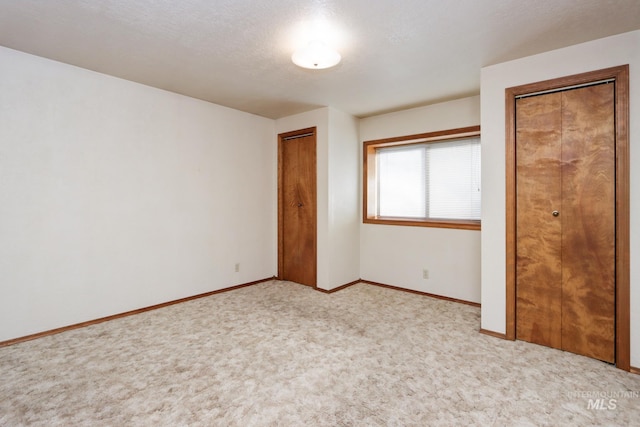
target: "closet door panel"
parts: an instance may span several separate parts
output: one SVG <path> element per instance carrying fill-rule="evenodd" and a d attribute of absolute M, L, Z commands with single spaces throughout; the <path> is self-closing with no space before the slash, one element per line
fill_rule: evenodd
<path fill-rule="evenodd" d="M 562 223 L 562 349 L 609 362 L 614 362 L 615 316 L 615 148 L 614 109 L 614 84 L 602 84 L 593 86 L 562 92 L 562 207 L 559 217 Z"/>
<path fill-rule="evenodd" d="M 516 109 L 517 132 L 516 137 L 516 174 L 517 190 L 516 235 L 517 239 L 516 260 L 516 338 L 556 348 L 561 348 L 561 305 L 562 297 L 561 280 L 562 276 L 561 259 L 561 220 L 551 212 L 561 209 L 561 104 L 561 93 L 537 96 L 517 100 Z"/>

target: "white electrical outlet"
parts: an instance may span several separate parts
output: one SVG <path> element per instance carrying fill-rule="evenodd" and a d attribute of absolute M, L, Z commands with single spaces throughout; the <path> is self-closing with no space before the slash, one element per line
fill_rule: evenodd
<path fill-rule="evenodd" d="M 423 279 L 429 279 L 429 270 L 425 268 L 424 270 L 423 268 Z"/>
<path fill-rule="evenodd" d="M 240 263 L 236 263 L 235 266 L 235 272 L 239 272 L 240 270 Z"/>

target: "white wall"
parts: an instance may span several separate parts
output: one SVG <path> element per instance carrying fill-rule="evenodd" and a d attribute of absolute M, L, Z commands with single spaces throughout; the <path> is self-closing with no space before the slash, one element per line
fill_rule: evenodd
<path fill-rule="evenodd" d="M 360 173 L 359 164 L 360 146 L 358 136 L 359 121 L 355 117 L 330 107 L 329 111 L 328 194 L 328 207 L 329 279 L 324 289 L 331 289 L 360 279 L 360 259 L 359 255 L 360 239 Z"/>
<path fill-rule="evenodd" d="M 0 341 L 273 276 L 275 223 L 273 121 L 153 88 L 0 47 Z M 241 263 L 241 272 L 234 273 L 234 263 Z"/>
<path fill-rule="evenodd" d="M 278 134 L 316 126 L 317 130 L 316 138 L 317 148 L 317 286 L 322 289 L 329 290 L 358 279 L 359 267 L 357 252 L 353 254 L 353 249 L 358 247 L 358 233 L 357 220 L 358 198 L 357 142 L 357 123 L 355 118 L 332 108 L 326 107 L 276 120 L 276 130 Z"/>
<path fill-rule="evenodd" d="M 360 262 L 362 279 L 473 302 L 480 302 L 480 231 L 372 224 L 361 224 Z M 360 140 L 364 141 L 478 125 L 480 121 L 480 98 L 476 96 L 429 106 L 366 118 L 360 121 Z M 429 279 L 423 279 L 423 267 L 429 270 Z"/>
<path fill-rule="evenodd" d="M 630 134 L 631 248 L 631 366 L 640 367 L 640 171 L 640 121 L 636 120 L 640 103 L 640 31 L 635 31 L 484 68 L 481 73 L 482 145 L 482 171 L 483 193 L 482 216 L 482 328 L 500 333 L 505 333 L 505 121 L 505 88 L 625 64 L 630 65 Z"/>

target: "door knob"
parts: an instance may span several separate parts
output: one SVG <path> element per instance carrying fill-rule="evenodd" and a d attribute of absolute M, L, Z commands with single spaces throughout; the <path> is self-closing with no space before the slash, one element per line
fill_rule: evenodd
<path fill-rule="evenodd" d="M 555 217 L 559 216 L 559 211 L 555 210 L 552 212 L 553 217 L 554 216 Z"/>

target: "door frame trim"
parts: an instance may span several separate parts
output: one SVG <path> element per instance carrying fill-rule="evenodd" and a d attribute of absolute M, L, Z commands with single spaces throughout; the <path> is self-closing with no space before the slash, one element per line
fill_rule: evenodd
<path fill-rule="evenodd" d="M 278 157 L 277 161 L 278 177 L 278 213 L 277 211 L 278 222 L 278 279 L 283 279 L 284 263 L 283 253 L 284 249 L 284 213 L 283 208 L 284 190 L 282 185 L 284 169 L 283 166 L 283 143 L 287 140 L 299 137 L 310 136 L 310 134 L 314 134 L 313 167 L 314 171 L 313 176 L 312 191 L 313 195 L 316 200 L 315 205 L 316 209 L 313 212 L 313 226 L 315 233 L 313 252 L 313 273 L 314 283 L 312 287 L 317 289 L 317 134 L 316 127 L 307 128 L 278 134 Z"/>
<path fill-rule="evenodd" d="M 516 240 L 516 144 L 515 97 L 531 93 L 546 91 L 608 79 L 615 79 L 615 169 L 615 222 L 615 254 L 616 283 L 615 308 L 615 362 L 617 367 L 626 371 L 630 370 L 630 235 L 629 126 L 629 65 L 615 67 L 538 82 L 505 89 L 505 105 L 506 145 L 505 149 L 506 167 L 506 327 L 505 338 L 511 340 L 516 340 Z"/>

